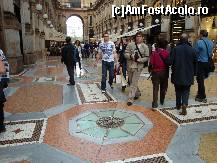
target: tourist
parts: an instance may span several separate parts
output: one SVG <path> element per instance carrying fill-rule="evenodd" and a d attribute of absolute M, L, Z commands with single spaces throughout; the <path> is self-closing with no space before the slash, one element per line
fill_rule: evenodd
<path fill-rule="evenodd" d="M 155 45 L 155 49 L 156 48 L 152 53 L 150 57 L 150 62 L 149 66 L 151 70 L 153 89 L 153 97 L 152 108 L 157 108 L 158 106 L 158 95 L 159 85 L 160 87 L 160 104 L 163 105 L 168 86 L 169 68 L 166 61 L 167 59 L 168 61 L 169 53 L 166 49 L 167 47 L 167 41 L 161 38 L 159 39 L 158 39 Z"/>
<path fill-rule="evenodd" d="M 117 51 L 119 55 L 119 62 L 122 69 L 122 73 L 125 80 L 125 81 L 127 80 L 126 76 L 127 68 L 127 61 L 124 55 L 125 53 L 125 49 L 126 51 L 127 44 L 126 40 L 121 38 L 121 39 L 118 46 L 117 47 Z M 125 91 L 126 86 L 126 82 L 123 82 L 122 85 L 122 91 Z"/>
<path fill-rule="evenodd" d="M 127 47 L 125 52 L 125 56 L 127 60 L 127 69 L 130 87 L 130 91 L 129 92 L 127 105 L 129 106 L 132 105 L 133 101 L 139 98 L 141 95 L 140 91 L 138 87 L 138 81 L 141 73 L 144 67 L 144 64 L 146 67 L 148 62 L 149 56 L 149 51 L 148 47 L 143 41 L 143 37 L 142 32 L 138 32 L 135 36 L 135 42 L 133 42 L 129 43 Z"/>
<path fill-rule="evenodd" d="M 212 41 L 207 38 L 208 36 L 208 32 L 205 30 L 201 30 L 200 35 L 200 39 L 196 42 L 195 46 L 196 52 L 197 50 L 198 66 L 197 81 L 198 85 L 198 89 L 197 94 L 195 98 L 195 100 L 199 102 L 203 102 L 206 103 L 207 101 L 206 97 L 204 81 L 208 76 L 210 72 L 209 69 L 208 56 L 211 57 L 212 57 L 213 53 L 214 45 Z"/>
<path fill-rule="evenodd" d="M 76 40 L 74 45 L 76 46 L 77 50 L 76 56 L 76 60 L 79 64 L 80 71 L 82 69 L 81 64 L 81 56 L 82 58 L 81 49 L 81 45 L 79 40 Z M 75 67 L 76 69 L 76 65 L 75 63 Z"/>
<path fill-rule="evenodd" d="M 4 92 L 4 88 L 7 88 L 8 87 L 9 77 L 9 65 L 7 60 L 2 50 L 0 48 L 0 133 L 5 132 L 6 130 L 4 123 L 4 112 L 3 107 L 4 109 L 4 104 L 6 101 L 6 100 Z"/>
<path fill-rule="evenodd" d="M 76 63 L 76 47 L 71 43 L 71 39 L 70 37 L 66 37 L 66 44 L 63 48 L 62 51 L 62 55 L 61 62 L 65 64 L 70 78 L 69 80 L 69 84 L 67 85 L 75 85 L 74 76 L 74 67 Z"/>
<path fill-rule="evenodd" d="M 188 36 L 186 33 L 182 33 L 180 40 L 180 43 L 176 44 L 178 45 L 172 49 L 170 56 L 170 61 L 172 68 L 171 81 L 174 85 L 175 86 L 176 98 L 176 107 L 179 111 L 182 107 L 182 113 L 181 111 L 180 115 L 185 115 L 187 114 L 187 110 L 189 96 L 191 84 L 192 86 L 194 82 L 194 75 L 196 75 L 196 70 L 197 60 L 196 53 L 195 49 L 191 47 L 191 46 L 188 42 Z"/>
<path fill-rule="evenodd" d="M 99 44 L 99 48 L 97 57 L 96 61 L 95 66 L 97 65 L 100 58 L 102 58 L 102 76 L 101 87 L 102 93 L 105 93 L 106 91 L 106 85 L 107 71 L 109 71 L 109 80 L 108 82 L 111 88 L 113 88 L 114 70 L 114 63 L 115 59 L 117 62 L 117 58 L 115 46 L 114 42 L 110 41 L 109 40 L 109 35 L 106 31 L 103 36 L 104 37 L 104 41 L 103 42 Z"/>

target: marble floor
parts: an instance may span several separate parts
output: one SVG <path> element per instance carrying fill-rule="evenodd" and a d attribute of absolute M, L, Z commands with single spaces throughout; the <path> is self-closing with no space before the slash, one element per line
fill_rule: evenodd
<path fill-rule="evenodd" d="M 7 101 L 4 108 L 5 114 L 5 122 L 7 131 L 0 134 L 0 163 L 84 163 L 88 162 L 95 163 L 185 163 L 216 163 L 217 159 L 216 155 L 217 151 L 217 87 L 215 84 L 217 80 L 217 73 L 212 73 L 206 81 L 206 91 L 208 99 L 207 104 L 195 102 L 194 99 L 197 88 L 197 83 L 191 88 L 191 92 L 187 116 L 180 116 L 178 111 L 175 108 L 175 97 L 173 85 L 169 82 L 169 88 L 167 92 L 165 104 L 160 106 L 156 111 L 152 111 L 151 107 L 152 97 L 152 84 L 146 69 L 143 71 L 139 80 L 139 88 L 141 89 L 142 95 L 140 99 L 136 100 L 132 106 L 126 106 L 128 87 L 124 93 L 121 89 L 121 84 L 114 83 L 114 90 L 107 85 L 107 92 L 102 94 L 100 89 L 101 71 L 100 63 L 97 68 L 93 66 L 94 59 L 82 59 L 82 70 L 77 66 L 75 73 L 76 86 L 68 86 L 68 76 L 65 67 L 60 61 L 60 57 L 51 57 L 34 65 L 26 67 L 22 73 L 12 76 L 9 86 L 4 92 L 7 96 Z"/>

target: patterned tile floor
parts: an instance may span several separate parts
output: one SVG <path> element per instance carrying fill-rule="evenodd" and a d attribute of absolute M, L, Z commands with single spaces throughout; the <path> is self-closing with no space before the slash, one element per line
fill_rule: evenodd
<path fill-rule="evenodd" d="M 139 84 L 142 94 L 141 98 L 135 102 L 133 106 L 128 107 L 126 104 L 127 95 L 129 90 L 127 87 L 126 92 L 122 92 L 120 84 L 114 84 L 114 90 L 107 86 L 107 94 L 102 94 L 100 90 L 101 67 L 100 63 L 97 68 L 93 67 L 93 59 L 85 59 L 81 62 L 83 66 L 81 72 L 77 67 L 75 74 L 76 86 L 67 86 L 68 78 L 67 72 L 59 57 L 51 57 L 34 65 L 28 66 L 25 71 L 17 75 L 12 76 L 12 80 L 5 92 L 7 96 L 7 101 L 4 108 L 5 112 L 5 122 L 7 131 L 0 134 L 0 163 L 21 162 L 50 163 L 82 163 L 86 162 L 99 163 L 105 162 L 120 163 L 156 162 L 163 163 L 201 163 L 206 162 L 217 163 L 217 158 L 213 156 L 217 152 L 215 146 L 217 138 L 217 88 L 215 85 L 217 78 L 217 74 L 213 73 L 205 82 L 208 99 L 208 104 L 202 104 L 194 101 L 194 97 L 197 89 L 197 84 L 192 86 L 189 104 L 188 113 L 185 117 L 178 115 L 178 111 L 174 109 L 175 103 L 174 87 L 170 82 L 166 98 L 165 105 L 160 107 L 155 113 L 150 109 L 152 98 L 152 85 L 151 81 L 147 79 L 149 75 L 145 69 L 140 78 Z"/>

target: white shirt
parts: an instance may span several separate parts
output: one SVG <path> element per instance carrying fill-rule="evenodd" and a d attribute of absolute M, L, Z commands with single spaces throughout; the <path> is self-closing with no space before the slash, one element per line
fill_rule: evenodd
<path fill-rule="evenodd" d="M 98 52 L 102 54 L 102 60 L 108 62 L 113 62 L 114 60 L 114 55 L 115 51 L 116 51 L 114 42 L 110 41 L 108 42 L 103 42 L 99 44 L 99 48 Z"/>

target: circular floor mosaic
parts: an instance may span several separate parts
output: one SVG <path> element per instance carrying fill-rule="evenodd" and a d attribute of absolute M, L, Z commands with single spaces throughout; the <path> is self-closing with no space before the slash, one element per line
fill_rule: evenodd
<path fill-rule="evenodd" d="M 153 127 L 153 124 L 141 113 L 128 110 L 118 109 L 111 109 L 107 110 L 99 109 L 97 110 L 93 110 L 82 113 L 69 121 L 69 130 L 71 135 L 94 142 L 98 144 L 112 144 L 130 141 L 139 140 L 143 138 L 146 133 Z"/>

